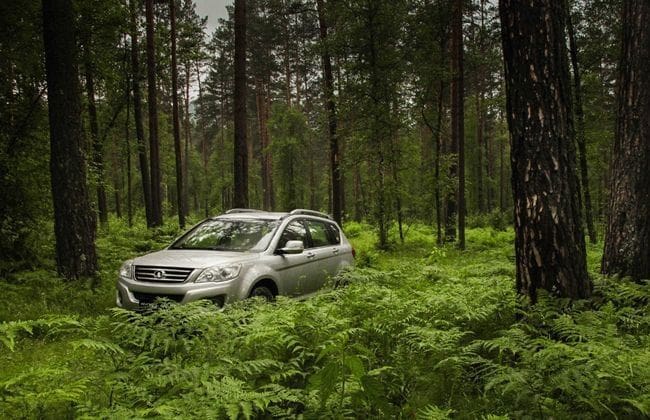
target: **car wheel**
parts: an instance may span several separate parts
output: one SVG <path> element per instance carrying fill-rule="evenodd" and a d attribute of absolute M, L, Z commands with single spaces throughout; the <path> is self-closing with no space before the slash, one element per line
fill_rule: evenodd
<path fill-rule="evenodd" d="M 267 301 L 272 301 L 276 298 L 275 297 L 273 293 L 268 287 L 264 286 L 257 286 L 251 292 L 249 297 L 253 298 L 254 297 L 261 297 L 265 299 Z"/>

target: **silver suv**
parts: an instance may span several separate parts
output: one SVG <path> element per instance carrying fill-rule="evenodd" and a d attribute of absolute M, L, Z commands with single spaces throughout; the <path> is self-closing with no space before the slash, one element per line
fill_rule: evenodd
<path fill-rule="evenodd" d="M 341 270 L 354 264 L 354 250 L 338 225 L 326 214 L 309 210 L 298 209 L 287 213 L 276 213 L 245 209 L 233 209 L 222 215 L 202 221 L 163 250 L 151 253 L 125 262 L 120 269 L 116 299 L 118 306 L 130 309 L 136 309 L 150 304 L 159 296 L 183 303 L 207 298 L 219 305 L 258 295 L 270 300 L 278 295 L 302 296 L 314 293 Z"/>

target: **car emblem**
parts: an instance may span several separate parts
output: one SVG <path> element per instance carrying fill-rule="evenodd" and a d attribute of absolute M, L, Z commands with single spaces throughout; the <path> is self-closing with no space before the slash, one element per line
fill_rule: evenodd
<path fill-rule="evenodd" d="M 163 279 L 165 275 L 165 271 L 161 270 L 159 270 L 154 272 L 154 277 L 157 279 Z"/>

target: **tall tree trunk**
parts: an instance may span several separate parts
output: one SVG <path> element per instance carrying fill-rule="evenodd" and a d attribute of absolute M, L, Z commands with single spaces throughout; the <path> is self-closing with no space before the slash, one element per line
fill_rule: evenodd
<path fill-rule="evenodd" d="M 182 148 L 180 134 L 180 126 L 178 96 L 178 73 L 176 51 L 176 7 L 175 0 L 169 0 L 170 38 L 171 36 L 171 67 L 172 89 L 172 112 L 176 176 L 177 200 L 179 227 L 184 230 L 185 224 L 185 206 L 186 202 L 183 178 L 183 165 Z"/>
<path fill-rule="evenodd" d="M 158 134 L 157 93 L 156 80 L 156 73 L 154 27 L 154 0 L 145 0 L 146 18 L 147 67 L 148 89 L 149 132 L 151 177 L 152 226 L 160 226 L 163 224 L 162 203 L 160 156 Z"/>
<path fill-rule="evenodd" d="M 462 0 L 455 0 L 452 7 L 451 42 L 451 119 L 452 152 L 457 154 L 457 163 L 452 164 L 452 176 L 458 176 L 458 188 L 455 198 L 457 203 L 450 197 L 448 201 L 448 236 L 454 237 L 453 219 L 456 211 L 458 215 L 458 248 L 465 249 L 465 179 L 464 156 L 464 102 L 463 47 L 462 18 L 463 17 Z"/>
<path fill-rule="evenodd" d="M 134 118 L 137 142 L 138 160 L 142 186 L 147 227 L 154 227 L 151 197 L 151 183 L 149 173 L 149 164 L 147 158 L 142 111 L 142 104 L 140 88 L 141 73 L 139 61 L 139 53 L 138 36 L 139 32 L 137 24 L 137 0 L 130 0 L 131 30 L 131 62 L 133 78 L 132 85 L 133 90 Z"/>
<path fill-rule="evenodd" d="M 563 3 L 552 0 L 535 0 L 525 3 L 514 0 L 499 0 L 500 9 L 507 101 L 507 115 L 512 141 L 513 194 L 515 210 L 516 287 L 519 293 L 527 295 L 532 303 L 536 302 L 538 289 L 545 289 L 555 295 L 572 298 L 587 298 L 591 293 L 592 286 L 587 274 L 585 240 L 582 230 L 579 180 L 576 173 L 575 151 L 572 133 L 570 81 L 565 36 L 566 9 Z"/>
<path fill-rule="evenodd" d="M 126 35 L 125 38 L 124 44 L 125 52 L 125 58 L 124 56 L 125 64 L 125 97 L 127 109 L 126 108 L 125 129 L 125 134 L 126 148 L 125 152 L 126 156 L 127 176 L 127 214 L 128 226 L 131 227 L 133 223 L 132 190 L 132 170 L 131 155 L 130 122 L 131 81 L 128 72 L 128 65 Z"/>
<path fill-rule="evenodd" d="M 602 272 L 606 274 L 617 273 L 637 280 L 650 278 L 650 118 L 650 74 L 648 70 L 650 63 L 650 29 L 647 24 L 650 17 L 650 3 L 646 0 L 624 0 L 623 5 L 623 47 L 619 70 L 618 99 L 618 114 L 614 145 L 614 152 L 611 170 L 611 187 L 608 217 L 602 266 Z"/>
<path fill-rule="evenodd" d="M 198 107 L 199 113 L 198 123 L 200 124 L 201 130 L 201 146 L 202 166 L 205 185 L 207 184 L 204 191 L 204 214 L 206 218 L 209 216 L 209 205 L 210 187 L 211 183 L 207 181 L 208 179 L 208 154 L 207 135 L 203 111 L 204 102 L 203 101 L 203 92 L 199 64 L 197 63 L 196 69 L 198 89 L 199 101 Z M 218 166 L 223 167 L 223 164 Z"/>
<path fill-rule="evenodd" d="M 185 204 L 184 204 L 186 216 L 189 216 L 189 206 L 188 202 L 189 188 L 189 168 L 190 148 L 192 143 L 191 134 L 190 105 L 191 64 L 189 60 L 185 64 L 185 81 L 184 104 L 184 108 L 183 117 L 184 121 L 183 125 L 184 131 L 183 174 L 185 197 Z M 196 195 L 196 188 L 194 188 L 194 192 Z"/>
<path fill-rule="evenodd" d="M 437 237 L 437 244 L 441 246 L 444 242 L 442 224 L 443 217 L 441 191 L 440 166 L 440 161 L 442 150 L 442 119 L 444 95 L 444 84 L 443 80 L 440 80 L 439 87 L 439 91 L 437 109 L 437 116 L 435 136 L 435 148 L 436 152 L 434 166 L 435 189 L 436 225 Z"/>
<path fill-rule="evenodd" d="M 51 183 L 54 212 L 54 225 L 56 241 L 56 259 L 58 272 L 68 279 L 75 279 L 81 276 L 93 275 L 97 270 L 97 259 L 95 247 L 95 236 L 96 222 L 91 209 L 86 180 L 86 164 L 83 149 L 83 131 L 81 117 L 80 87 L 78 78 L 77 47 L 75 36 L 75 18 L 71 0 L 43 0 L 43 33 L 48 100 L 50 132 L 50 161 Z"/>
<path fill-rule="evenodd" d="M 271 154 L 269 149 L 270 143 L 268 128 L 269 110 L 267 92 L 265 84 L 261 77 L 256 77 L 256 99 L 258 122 L 260 143 L 261 178 L 262 182 L 263 210 L 272 210 L 274 207 L 274 197 L 272 173 L 272 165 Z"/>
<path fill-rule="evenodd" d="M 354 170 L 354 197 L 355 195 L 354 215 L 355 221 L 360 222 L 364 219 L 365 212 L 362 183 L 361 178 L 361 173 L 359 165 L 355 165 Z"/>
<path fill-rule="evenodd" d="M 501 212 L 504 213 L 506 210 L 506 180 L 505 171 L 505 142 L 499 142 L 499 162 L 500 166 L 499 171 L 499 207 Z"/>
<path fill-rule="evenodd" d="M 324 83 L 324 89 L 328 120 L 329 149 L 330 153 L 330 165 L 332 189 L 332 211 L 334 220 L 340 225 L 342 222 L 342 182 L 339 149 L 337 133 L 337 123 L 336 106 L 334 96 L 333 77 L 331 59 L 327 45 L 328 39 L 328 30 L 323 0 L 317 0 L 317 8 L 320 31 L 320 39 L 323 45 L 321 58 L 323 71 Z"/>
<path fill-rule="evenodd" d="M 571 18 L 570 7 L 567 0 L 567 25 L 570 47 L 570 54 L 573 73 L 573 82 L 575 102 L 575 115 L 576 119 L 575 136 L 578 148 L 581 180 L 587 229 L 591 243 L 597 243 L 597 235 L 593 220 L 592 209 L 592 203 L 589 185 L 586 145 L 584 114 L 582 101 L 581 78 L 578 59 L 578 53 L 575 35 Z"/>
<path fill-rule="evenodd" d="M 482 107 L 483 98 L 482 97 L 482 92 L 476 93 L 476 102 L 477 124 L 476 130 L 477 142 L 477 158 L 478 162 L 477 183 L 477 191 L 478 209 L 480 213 L 485 213 L 484 181 L 483 178 L 483 164 L 484 122 Z"/>
<path fill-rule="evenodd" d="M 288 107 L 292 107 L 291 80 L 291 49 L 289 41 L 292 35 L 291 32 L 291 21 L 288 6 L 288 0 L 282 0 L 285 15 L 284 28 L 284 35 L 283 39 L 284 49 L 284 55 L 283 62 L 284 60 L 285 84 L 285 89 L 286 103 Z"/>
<path fill-rule="evenodd" d="M 99 220 L 102 225 L 108 224 L 108 213 L 106 191 L 104 181 L 104 167 L 103 144 L 100 142 L 95 93 L 94 64 L 91 55 L 92 42 L 90 33 L 84 34 L 84 66 L 87 98 L 88 116 L 93 154 L 92 155 L 92 166 L 95 172 L 97 201 Z"/>
<path fill-rule="evenodd" d="M 486 211 L 489 212 L 497 205 L 495 204 L 496 198 L 496 186 L 495 165 L 494 146 L 495 140 L 493 136 L 485 134 L 483 143 L 485 148 L 484 153 L 486 164 L 486 184 L 485 182 L 486 190 Z"/>
<path fill-rule="evenodd" d="M 248 206 L 248 161 L 247 138 L 247 120 L 246 99 L 247 95 L 246 76 L 246 0 L 235 0 L 234 14 L 235 40 L 234 65 L 234 188 L 233 207 L 244 208 Z"/>
<path fill-rule="evenodd" d="M 484 154 L 485 132 L 485 123 L 484 102 L 485 98 L 484 87 L 485 75 L 483 62 L 479 62 L 476 71 L 476 111 L 477 127 L 476 127 L 478 167 L 477 178 L 477 191 L 478 209 L 480 213 L 484 213 L 486 209 L 484 174 L 484 157 L 487 158 Z M 480 57 L 485 57 L 485 0 L 480 0 L 480 29 L 479 44 L 478 48 Z"/>

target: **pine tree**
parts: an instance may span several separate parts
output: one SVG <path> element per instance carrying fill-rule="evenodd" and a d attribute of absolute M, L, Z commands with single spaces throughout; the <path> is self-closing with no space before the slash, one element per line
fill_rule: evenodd
<path fill-rule="evenodd" d="M 51 149 L 50 166 L 56 241 L 56 260 L 59 273 L 69 279 L 95 274 L 97 267 L 97 259 L 94 241 L 96 224 L 90 205 L 86 181 L 86 168 L 83 150 L 83 131 L 81 119 L 81 106 L 75 34 L 75 19 L 71 0 L 43 0 L 43 37 L 45 48 L 45 64 L 47 83 Z"/>
<path fill-rule="evenodd" d="M 248 207 L 248 169 L 247 130 L 247 122 L 246 101 L 247 97 L 246 72 L 246 0 L 235 0 L 235 23 L 234 82 L 234 177 L 234 189 L 233 206 L 240 208 Z"/>
<path fill-rule="evenodd" d="M 647 25 L 650 14 L 650 3 L 645 0 L 624 0 L 623 5 L 623 48 L 619 68 L 618 101 L 618 113 L 611 173 L 611 193 L 602 267 L 602 272 L 608 274 L 617 273 L 637 280 L 650 278 L 650 158 L 650 77 L 648 70 L 650 63 L 650 29 Z"/>
<path fill-rule="evenodd" d="M 571 94 L 565 34 L 566 10 L 563 3 L 552 0 L 536 0 L 526 3 L 513 0 L 499 0 L 502 29 L 502 39 L 504 55 L 508 122 L 512 140 L 513 192 L 515 211 L 516 286 L 519 293 L 527 295 L 534 304 L 538 289 L 545 289 L 554 294 L 572 298 L 585 298 L 591 294 L 591 283 L 587 275 L 585 240 L 582 232 L 580 195 L 573 138 Z"/>

